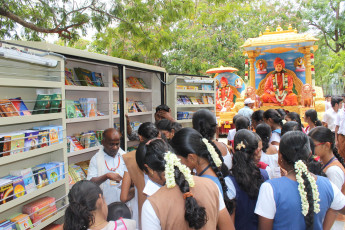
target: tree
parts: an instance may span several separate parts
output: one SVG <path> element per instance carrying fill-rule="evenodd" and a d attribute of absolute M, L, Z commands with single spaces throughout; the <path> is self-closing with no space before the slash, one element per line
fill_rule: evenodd
<path fill-rule="evenodd" d="M 343 9 L 341 9 L 341 4 L 345 4 L 345 1 L 337 0 L 326 0 L 322 1 L 308 0 L 302 0 L 300 4 L 301 4 L 302 8 L 298 15 L 299 17 L 304 19 L 311 26 L 320 32 L 325 43 L 333 52 L 337 53 L 345 49 L 345 14 Z"/>
<path fill-rule="evenodd" d="M 0 26 L 1 24 L 0 35 L 2 38 L 13 37 L 17 39 L 22 36 L 30 40 L 40 40 L 48 34 L 56 34 L 61 38 L 72 41 L 78 40 L 80 34 L 85 35 L 87 28 L 92 27 L 100 30 L 114 20 L 122 21 L 115 15 L 118 11 L 118 6 L 114 0 L 109 6 L 109 1 L 93 0 L 87 0 L 83 1 L 75 0 L 0 0 Z M 21 33 L 17 33 L 20 27 L 25 28 Z"/>

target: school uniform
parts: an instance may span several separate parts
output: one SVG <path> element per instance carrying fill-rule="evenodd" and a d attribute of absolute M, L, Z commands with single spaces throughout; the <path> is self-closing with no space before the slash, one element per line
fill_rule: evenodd
<path fill-rule="evenodd" d="M 345 111 L 343 110 L 341 110 L 338 114 L 335 124 L 339 127 L 338 132 L 338 144 L 339 146 L 338 151 L 340 155 L 344 158 L 345 158 Z"/>
<path fill-rule="evenodd" d="M 328 110 L 324 114 L 322 122 L 327 123 L 327 126 L 334 134 L 335 130 L 335 126 L 336 128 L 335 122 L 337 118 L 338 112 L 337 112 L 332 108 Z"/>

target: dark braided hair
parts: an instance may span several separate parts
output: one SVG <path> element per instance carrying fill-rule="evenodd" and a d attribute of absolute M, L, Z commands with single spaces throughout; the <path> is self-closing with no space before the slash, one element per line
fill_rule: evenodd
<path fill-rule="evenodd" d="M 187 158 L 188 154 L 194 153 L 199 157 L 203 158 L 208 161 L 212 169 L 217 176 L 219 180 L 222 187 L 224 199 L 225 204 L 230 214 L 233 212 L 234 206 L 233 201 L 230 200 L 227 195 L 227 191 L 228 189 L 225 183 L 225 177 L 228 173 L 227 167 L 222 163 L 221 167 L 218 168 L 212 158 L 210 153 L 207 148 L 206 144 L 202 141 L 203 137 L 200 133 L 195 130 L 191 128 L 184 128 L 177 132 L 171 141 L 171 144 L 177 155 L 182 157 Z M 219 157 L 223 161 L 223 157 L 222 159 L 221 153 L 217 147 L 212 141 L 208 140 L 209 143 L 213 146 Z"/>
<path fill-rule="evenodd" d="M 312 139 L 317 141 L 321 143 L 329 142 L 331 144 L 331 148 L 333 152 L 334 155 L 342 165 L 345 169 L 345 163 L 343 157 L 339 154 L 337 149 L 335 146 L 335 137 L 331 130 L 323 126 L 318 126 L 320 127 L 316 127 L 310 131 L 309 135 Z"/>
<path fill-rule="evenodd" d="M 258 139 L 252 131 L 243 129 L 236 132 L 234 139 L 235 152 L 233 158 L 233 166 L 231 172 L 239 186 L 243 191 L 247 193 L 250 198 L 257 199 L 259 191 L 261 185 L 264 181 L 261 174 L 260 170 L 255 162 L 254 156 L 255 152 L 258 147 Z M 241 142 L 244 145 L 240 149 Z"/>
<path fill-rule="evenodd" d="M 282 123 L 283 118 L 277 110 L 271 109 L 269 109 L 265 111 L 263 115 L 264 119 L 267 120 L 271 118 L 273 122 L 281 126 L 282 128 L 283 124 L 283 121 Z"/>
<path fill-rule="evenodd" d="M 309 140 L 307 135 L 300 131 L 289 131 L 283 135 L 280 142 L 279 149 L 283 158 L 287 164 L 294 168 L 296 172 L 295 163 L 300 160 L 306 164 L 311 152 Z M 309 209 L 307 215 L 304 217 L 306 225 L 306 230 L 312 230 L 314 226 L 314 206 L 313 193 L 312 189 L 311 184 L 305 172 L 302 173 L 302 178 L 304 181 L 305 190 L 307 194 L 307 198 L 309 205 Z"/>
<path fill-rule="evenodd" d="M 288 112 L 290 113 L 286 114 L 286 118 L 287 117 L 291 119 L 291 121 L 295 121 L 300 124 L 301 127 L 303 127 L 303 125 L 301 121 L 300 115 L 298 113 L 294 112 Z"/>
<path fill-rule="evenodd" d="M 165 154 L 169 149 L 169 147 L 164 141 L 160 139 L 152 140 L 148 145 L 145 143 L 141 143 L 138 148 L 137 153 L 143 161 L 139 163 L 137 157 L 137 162 L 140 168 L 148 174 L 148 169 L 143 165 L 147 164 L 152 170 L 158 172 L 159 177 L 165 170 L 165 166 L 166 162 L 164 158 Z M 189 227 L 195 229 L 200 229 L 206 224 L 207 220 L 207 214 L 205 208 L 198 205 L 197 200 L 193 197 L 187 197 L 185 200 L 185 219 L 188 223 Z M 175 171 L 174 170 L 175 180 L 176 184 L 178 185 L 180 190 L 183 194 L 190 191 L 190 187 L 188 182 L 185 178 L 183 174 L 178 168 L 179 167 L 174 167 Z"/>
<path fill-rule="evenodd" d="M 322 122 L 318 119 L 318 116 L 316 110 L 312 109 L 310 109 L 305 112 L 305 117 L 306 117 L 310 118 L 314 125 L 315 123 L 315 126 L 322 126 Z"/>
<path fill-rule="evenodd" d="M 73 185 L 72 189 L 70 190 L 68 195 L 69 205 L 66 210 L 65 214 L 63 230 L 87 230 L 95 221 L 93 213 L 97 208 L 96 205 L 100 193 L 103 197 L 103 193 L 100 187 L 95 183 L 88 180 L 82 180 Z"/>
<path fill-rule="evenodd" d="M 215 114 L 210 111 L 211 110 L 205 109 L 201 109 L 194 113 L 192 121 L 193 125 L 193 128 L 198 131 L 201 135 L 207 139 L 212 140 L 214 137 L 216 132 L 217 126 L 217 122 Z"/>
<path fill-rule="evenodd" d="M 265 123 L 260 123 L 262 124 L 257 125 L 256 130 L 256 132 L 260 137 L 262 141 L 263 147 L 262 149 L 265 154 L 266 152 L 269 147 L 269 143 L 271 135 L 271 129 L 269 125 Z"/>

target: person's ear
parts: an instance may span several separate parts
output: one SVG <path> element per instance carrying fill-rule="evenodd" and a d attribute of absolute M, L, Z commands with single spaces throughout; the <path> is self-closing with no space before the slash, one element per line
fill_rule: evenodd
<path fill-rule="evenodd" d="M 198 158 L 198 157 L 195 153 L 191 153 L 187 155 L 187 159 L 188 163 L 195 164 L 197 164 Z"/>
<path fill-rule="evenodd" d="M 175 135 L 175 130 L 173 128 L 171 131 L 172 137 Z"/>
<path fill-rule="evenodd" d="M 327 148 L 332 150 L 331 143 L 330 142 L 326 142 L 325 145 Z"/>

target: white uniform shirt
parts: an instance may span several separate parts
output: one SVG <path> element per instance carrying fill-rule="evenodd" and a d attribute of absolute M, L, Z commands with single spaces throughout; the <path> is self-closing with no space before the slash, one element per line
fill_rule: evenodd
<path fill-rule="evenodd" d="M 325 101 L 325 111 L 326 111 L 332 108 L 331 102 Z"/>
<path fill-rule="evenodd" d="M 337 118 L 334 125 L 339 126 L 338 134 L 340 134 L 345 135 L 345 114 L 344 110 L 340 110 L 338 113 Z"/>
<path fill-rule="evenodd" d="M 122 177 L 124 176 L 124 172 L 128 170 L 127 169 L 124 161 L 121 154 L 126 153 L 120 148 L 118 152 L 115 156 L 114 158 L 105 153 L 102 146 L 98 153 L 103 153 L 104 157 L 103 170 L 104 174 L 109 173 L 117 173 Z M 121 181 L 120 183 L 116 183 L 115 181 L 106 180 L 102 185 L 103 189 L 103 193 L 105 200 L 108 205 L 111 203 L 120 201 L 121 187 Z M 97 154 L 95 154 L 92 158 L 89 166 L 87 179 L 90 180 L 94 177 L 99 177 L 97 167 Z M 114 169 L 116 168 L 115 172 L 108 169 Z M 106 165 L 107 162 L 108 168 Z M 118 164 L 119 166 L 117 169 Z"/>
<path fill-rule="evenodd" d="M 325 113 L 323 118 L 323 122 L 327 123 L 328 128 L 333 132 L 335 131 L 335 125 L 336 127 L 335 123 L 338 113 L 334 111 L 334 109 L 332 108 L 328 110 Z"/>

